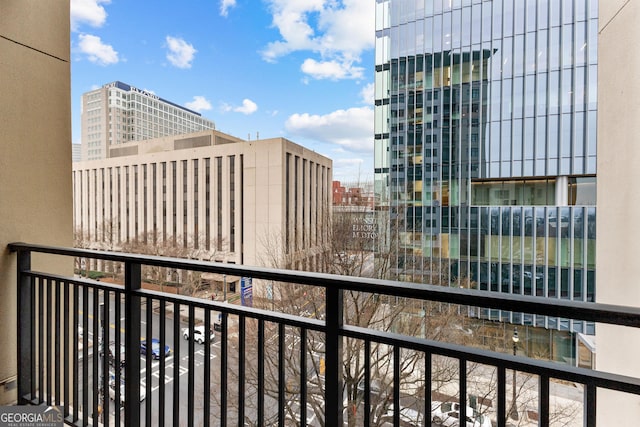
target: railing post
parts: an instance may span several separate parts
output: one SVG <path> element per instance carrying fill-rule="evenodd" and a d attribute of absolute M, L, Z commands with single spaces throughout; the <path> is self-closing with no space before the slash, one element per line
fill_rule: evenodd
<path fill-rule="evenodd" d="M 34 330 L 34 302 L 33 289 L 31 285 L 31 278 L 23 273 L 31 269 L 31 252 L 24 250 L 18 250 L 17 257 L 17 300 L 18 314 L 17 325 L 18 329 L 17 333 L 18 379 L 18 404 L 27 404 L 29 399 L 25 397 L 30 393 L 33 378 L 32 365 L 32 359 L 35 352 L 32 346 L 32 341 Z M 34 396 L 29 396 L 30 400 Z"/>
<path fill-rule="evenodd" d="M 141 300 L 139 296 L 134 296 L 133 292 L 141 288 L 141 265 L 136 263 L 126 262 L 125 267 L 125 351 L 126 361 L 124 369 L 125 373 L 125 415 L 127 422 L 127 426 L 139 427 L 140 423 L 140 350 L 141 320 Z"/>
<path fill-rule="evenodd" d="M 340 331 L 343 325 L 343 290 L 338 288 L 328 287 L 326 291 L 326 350 L 325 373 L 325 425 L 330 426 L 343 426 L 343 341 Z"/>

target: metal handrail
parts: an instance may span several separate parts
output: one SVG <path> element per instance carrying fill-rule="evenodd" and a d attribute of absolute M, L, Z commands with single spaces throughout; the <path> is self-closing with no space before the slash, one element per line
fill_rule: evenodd
<path fill-rule="evenodd" d="M 419 351 L 429 355 L 440 355 L 458 359 L 461 367 L 460 389 L 462 400 L 465 394 L 463 367 L 466 362 L 476 362 L 496 367 L 498 371 L 498 426 L 505 427 L 505 370 L 510 369 L 540 376 L 541 426 L 549 423 L 549 379 L 553 378 L 585 384 L 586 390 L 586 425 L 595 426 L 595 396 L 597 387 L 640 395 L 640 378 L 575 367 L 480 349 L 343 324 L 342 291 L 348 290 L 479 307 L 485 307 L 640 328 L 640 308 L 505 294 L 483 291 L 317 273 L 235 265 L 203 261 L 84 249 L 66 248 L 13 242 L 8 248 L 18 254 L 19 303 L 22 309 L 19 314 L 18 355 L 20 362 L 18 379 L 20 398 L 33 403 L 35 366 L 33 347 L 41 345 L 35 342 L 36 328 L 34 324 L 36 307 L 28 307 L 35 302 L 31 283 L 45 281 L 62 282 L 75 287 L 91 288 L 124 296 L 126 329 L 132 333 L 125 340 L 126 354 L 134 353 L 139 343 L 131 337 L 140 336 L 140 301 L 160 301 L 162 307 L 171 304 L 189 307 L 190 314 L 197 308 L 223 313 L 223 346 L 226 346 L 227 315 L 234 315 L 242 319 L 249 318 L 279 324 L 282 331 L 285 325 L 300 328 L 302 335 L 311 329 L 326 333 L 325 417 L 327 425 L 339 425 L 342 421 L 342 338 L 346 337 Z M 226 274 L 323 287 L 326 291 L 326 319 L 320 320 L 150 290 L 141 288 L 140 269 L 142 265 L 165 267 L 196 271 Z M 79 279 L 32 270 L 29 256 L 32 252 L 121 262 L 125 264 L 125 287 L 87 279 Z M 134 359 L 124 367 L 127 377 L 139 375 L 139 360 Z M 139 400 L 127 399 L 125 413 L 139 413 Z M 133 396 L 140 392 L 135 382 L 127 382 L 126 395 Z M 394 388 L 394 406 L 399 408 L 399 394 Z M 307 412 L 304 397 L 301 406 L 301 417 Z M 188 390 L 189 405 L 193 404 L 193 390 Z M 284 402 L 280 400 L 279 413 L 282 418 Z M 139 420 L 127 420 L 129 425 L 138 425 Z M 74 424 L 78 420 L 75 412 L 70 419 Z M 461 405 L 461 417 L 465 416 L 465 405 Z M 193 319 L 190 315 L 189 327 L 193 329 Z M 429 402 L 425 402 L 425 412 L 429 410 Z M 188 351 L 193 355 L 192 340 Z M 227 381 L 224 368 L 222 381 Z M 393 422 L 399 423 L 397 412 Z"/>

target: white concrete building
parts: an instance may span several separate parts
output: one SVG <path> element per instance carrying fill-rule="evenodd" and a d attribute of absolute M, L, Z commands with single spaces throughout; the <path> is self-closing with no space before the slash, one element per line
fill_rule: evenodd
<path fill-rule="evenodd" d="M 119 249 L 128 242 L 153 243 L 172 242 L 191 251 L 189 256 L 248 265 L 272 265 L 275 252 L 284 261 L 279 267 L 311 269 L 318 265 L 323 236 L 331 203 L 332 160 L 283 138 L 246 141 L 215 131 L 203 131 L 197 133 L 124 144 L 112 148 L 107 159 L 73 163 L 74 224 L 77 236 L 85 245 Z"/>
<path fill-rule="evenodd" d="M 110 147 L 133 141 L 145 140 L 165 136 L 182 134 L 215 128 L 215 123 L 203 117 L 199 113 L 161 98 L 154 94 L 119 81 L 115 81 L 104 85 L 100 88 L 83 94 L 81 104 L 81 125 L 82 159 L 87 160 L 103 159 L 109 157 L 111 152 Z"/>

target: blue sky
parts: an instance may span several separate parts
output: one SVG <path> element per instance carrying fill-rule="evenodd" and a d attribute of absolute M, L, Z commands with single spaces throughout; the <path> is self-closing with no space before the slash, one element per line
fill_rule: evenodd
<path fill-rule="evenodd" d="M 161 97 L 201 112 L 203 116 L 215 121 L 218 130 L 243 138 L 284 137 L 334 159 L 334 179 L 345 181 L 371 181 L 373 177 L 373 57 L 375 0 L 164 0 L 71 0 L 72 103 L 73 143 L 80 143 L 80 98 L 83 93 L 116 80 L 150 91 Z"/>

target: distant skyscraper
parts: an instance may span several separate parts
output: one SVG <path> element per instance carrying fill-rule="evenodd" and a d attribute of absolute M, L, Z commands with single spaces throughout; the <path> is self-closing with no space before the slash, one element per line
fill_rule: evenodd
<path fill-rule="evenodd" d="M 458 284 L 482 290 L 593 302 L 595 291 L 596 147 L 598 1 L 480 0 L 411 2 L 395 0 L 376 1 L 375 171 L 378 209 L 392 231 L 384 242 L 395 255 L 395 272 L 400 279 L 429 283 Z M 532 334 L 547 334 L 544 340 L 538 337 L 531 340 L 557 343 L 550 348 L 553 358 L 574 358 L 571 332 L 593 333 L 593 325 L 552 318 L 487 310 L 480 313 L 483 318 L 549 328 L 544 330 L 525 329 Z"/>
<path fill-rule="evenodd" d="M 121 82 L 116 81 L 82 95 L 81 120 L 83 161 L 109 158 L 109 147 L 127 142 L 143 140 L 216 128 L 214 122 L 204 118 L 198 113 L 161 98 L 156 95 Z"/>
<path fill-rule="evenodd" d="M 74 144 L 76 143 L 72 144 L 72 162 L 77 162 L 82 160 L 81 151 L 81 144 Z"/>

